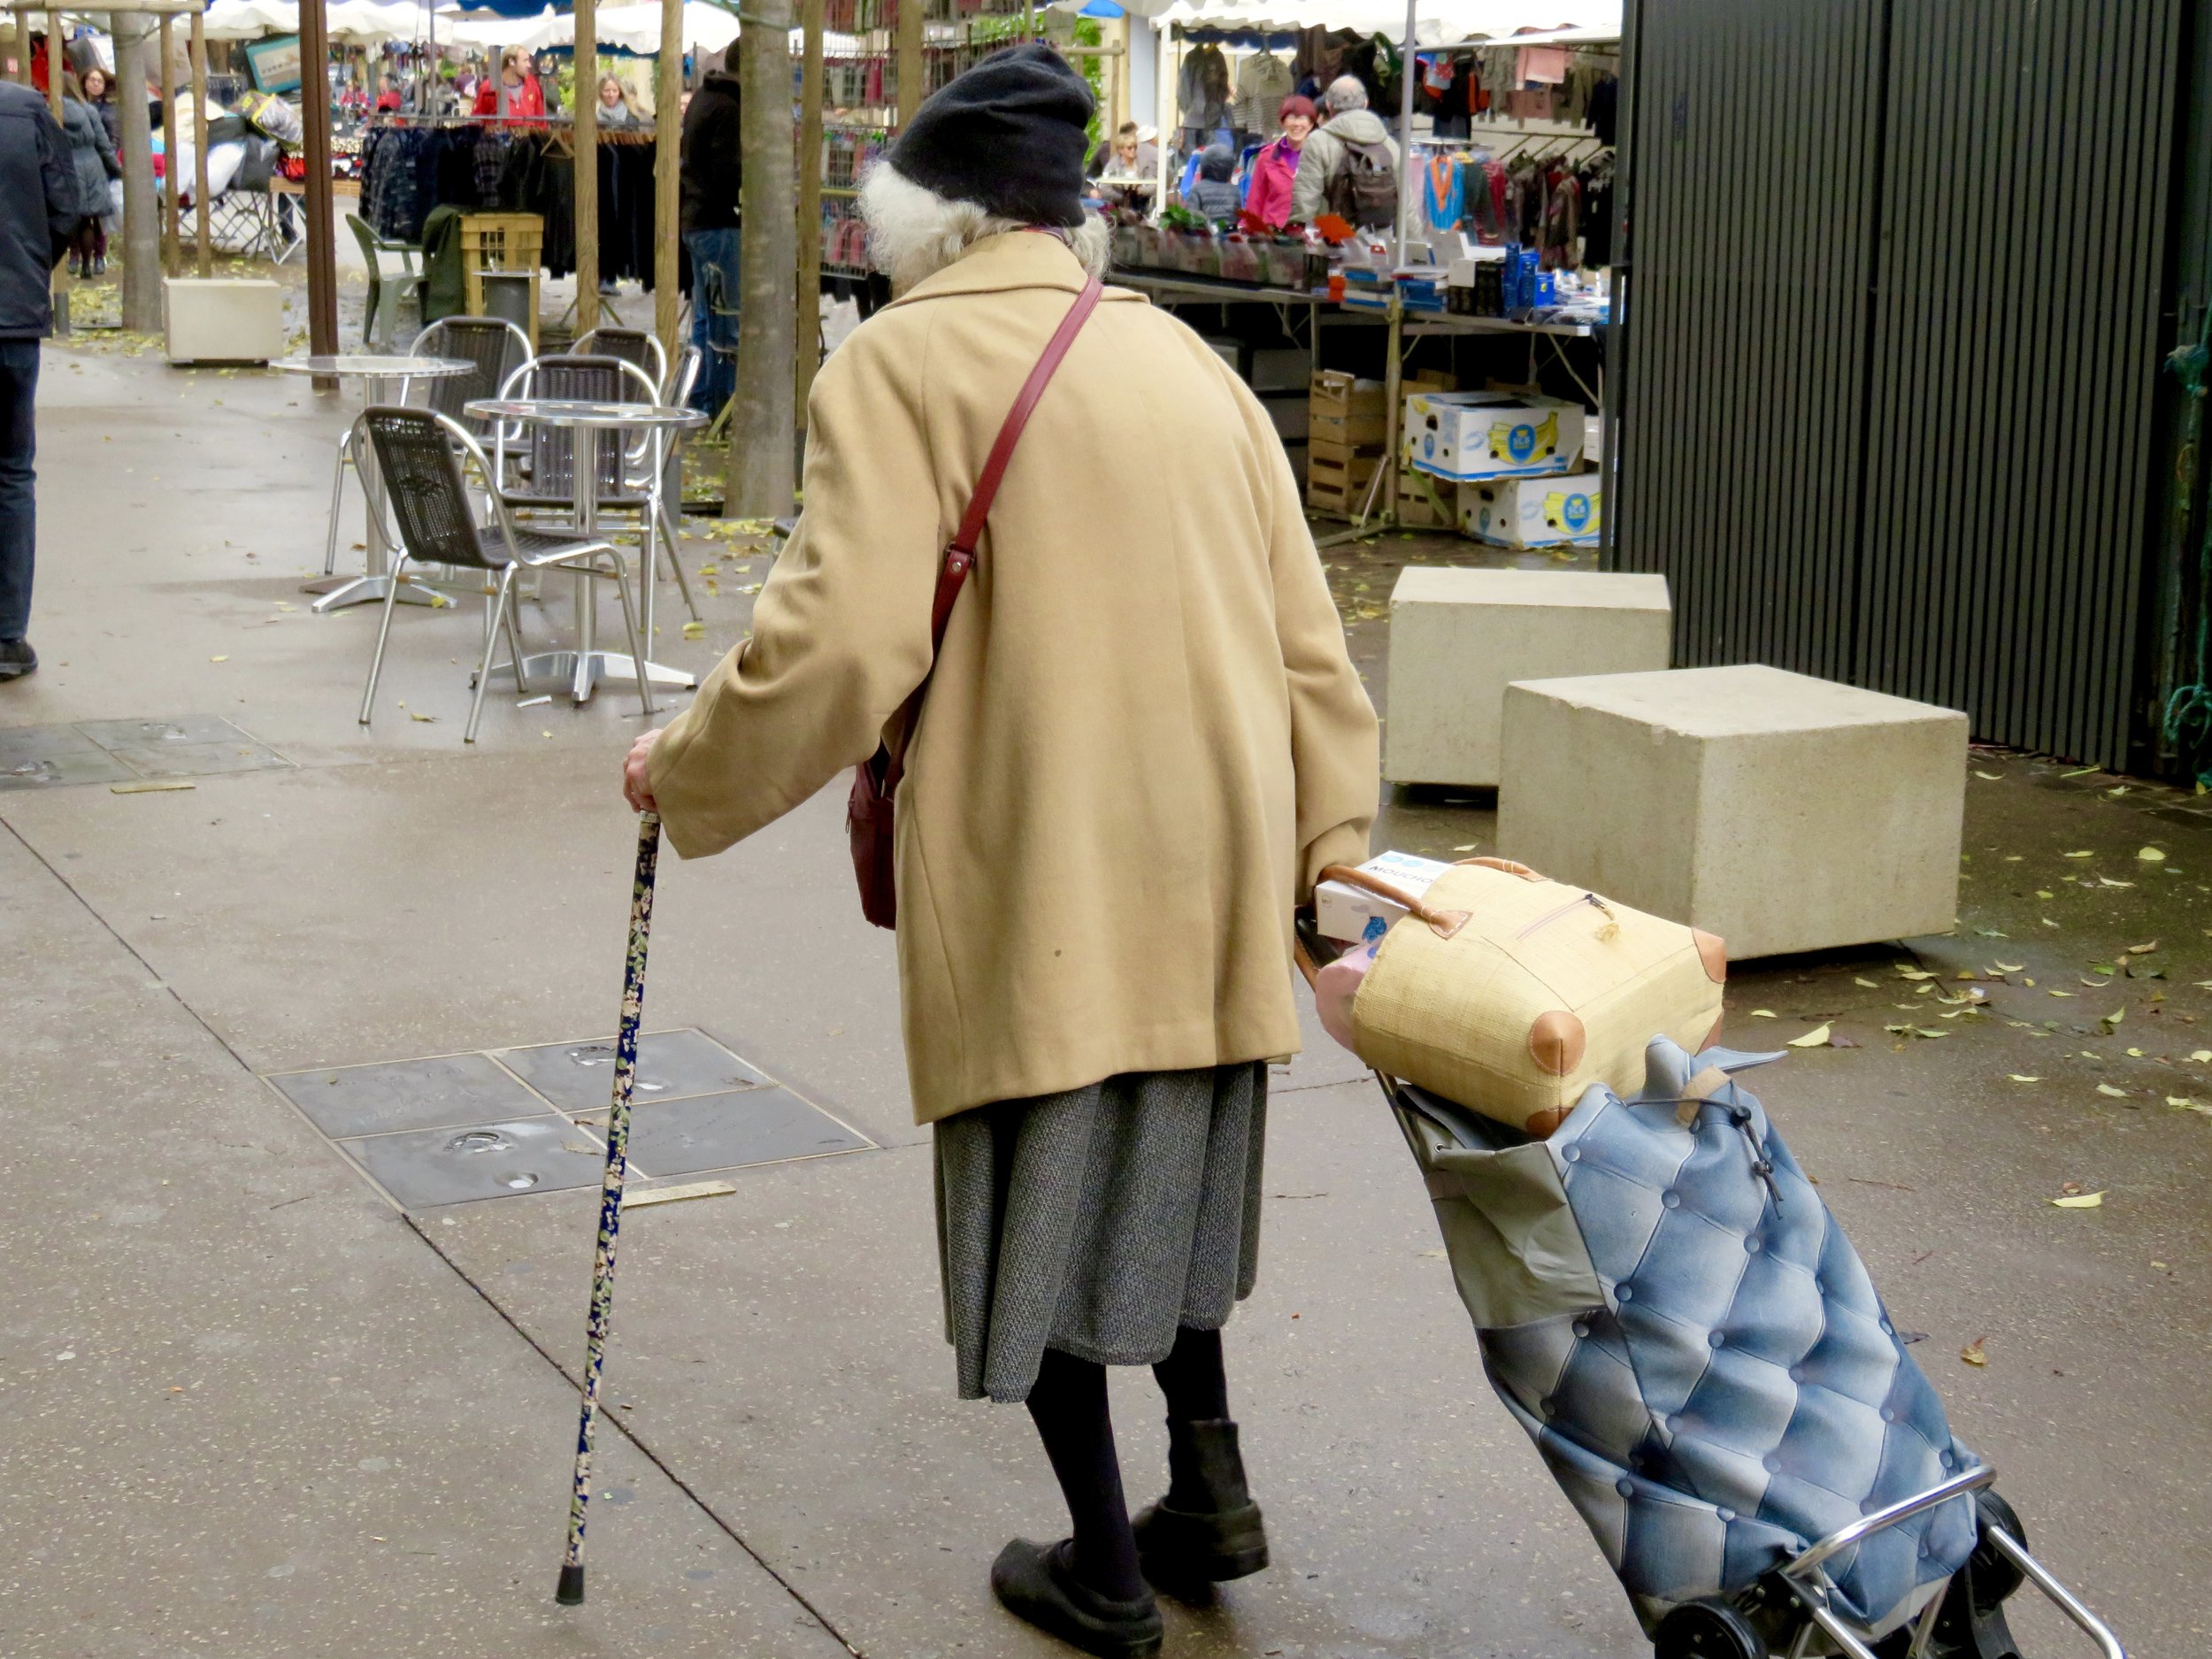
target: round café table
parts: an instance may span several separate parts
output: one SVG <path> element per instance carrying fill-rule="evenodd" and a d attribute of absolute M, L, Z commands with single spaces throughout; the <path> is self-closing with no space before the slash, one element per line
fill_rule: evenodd
<path fill-rule="evenodd" d="M 601 445 L 636 432 L 675 434 L 705 426 L 707 416 L 689 407 L 561 399 L 476 399 L 464 405 L 466 414 L 483 420 L 531 424 L 566 429 L 572 434 L 574 449 L 570 468 L 574 527 L 580 539 L 597 540 Z M 587 702 L 602 677 L 634 680 L 638 672 L 628 657 L 595 648 L 596 592 L 588 578 L 579 574 L 573 582 L 577 637 L 576 649 L 531 655 L 522 663 L 522 678 L 534 682 L 541 675 L 569 682 L 574 702 Z M 648 526 L 641 538 L 641 634 L 648 650 L 652 641 L 656 588 L 652 529 Z M 642 666 L 648 683 L 692 689 L 697 682 L 691 672 L 649 662 Z"/>
<path fill-rule="evenodd" d="M 274 360 L 268 366 L 278 372 L 319 378 L 357 380 L 363 385 L 364 405 L 403 403 L 411 380 L 442 378 L 472 373 L 476 365 L 462 359 L 391 354 L 357 353 L 313 355 Z M 385 539 L 384 493 L 373 453 L 362 457 L 359 471 L 364 491 L 368 500 L 365 572 L 362 577 L 342 580 L 315 600 L 310 609 L 318 615 L 351 604 L 382 600 L 393 587 L 390 549 Z M 426 587 L 402 580 L 399 601 L 430 605 L 442 603 L 442 597 Z M 323 583 L 306 584 L 304 591 L 318 592 Z"/>

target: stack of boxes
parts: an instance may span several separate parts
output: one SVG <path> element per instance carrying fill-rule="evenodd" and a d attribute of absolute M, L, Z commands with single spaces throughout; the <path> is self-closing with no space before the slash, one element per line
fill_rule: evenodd
<path fill-rule="evenodd" d="M 1382 460 L 1386 441 L 1386 408 L 1385 383 L 1336 371 L 1314 372 L 1309 386 L 1307 503 L 1313 511 L 1352 517 L 1361 510 Z"/>
<path fill-rule="evenodd" d="M 1594 545 L 1600 537 L 1601 475 L 1585 468 L 1586 414 L 1581 405 L 1525 393 L 1415 390 L 1405 398 L 1402 459 L 1409 487 L 1425 497 L 1425 517 L 1412 517 L 1402 498 L 1401 522 L 1435 524 L 1448 503 L 1459 528 L 1471 537 L 1511 549 Z"/>

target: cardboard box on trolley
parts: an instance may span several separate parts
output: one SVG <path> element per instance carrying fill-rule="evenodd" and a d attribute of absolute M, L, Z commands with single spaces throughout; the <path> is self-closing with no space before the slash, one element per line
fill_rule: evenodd
<path fill-rule="evenodd" d="M 1460 482 L 1492 478 L 1537 476 L 1569 472 L 1579 463 L 1584 445 L 1586 414 L 1580 404 L 1509 393 L 1419 391 L 1405 398 L 1402 458 L 1423 472 Z"/>

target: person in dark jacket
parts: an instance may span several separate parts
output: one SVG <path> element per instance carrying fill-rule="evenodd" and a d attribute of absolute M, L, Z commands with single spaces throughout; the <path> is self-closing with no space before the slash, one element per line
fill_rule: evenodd
<path fill-rule="evenodd" d="M 38 662 L 27 639 L 35 550 L 35 398 L 39 366 L 39 341 L 51 332 L 50 274 L 66 250 L 79 218 L 76 184 L 65 142 L 42 98 L 28 88 L 0 81 L 0 681 L 32 672 Z"/>
<path fill-rule="evenodd" d="M 1185 196 L 1186 207 L 1217 223 L 1235 219 L 1239 205 L 1235 188 L 1232 181 L 1235 157 L 1228 144 L 1217 142 L 1207 147 L 1201 154 L 1198 176 Z"/>
<path fill-rule="evenodd" d="M 73 239 L 70 267 L 72 275 L 91 276 L 105 273 L 106 234 L 103 222 L 109 208 L 108 180 L 122 176 L 119 163 L 99 116 L 86 100 L 75 73 L 65 70 L 63 79 L 64 131 L 68 143 L 77 185 L 78 223 Z"/>
<path fill-rule="evenodd" d="M 685 110 L 681 132 L 680 227 L 692 265 L 694 340 L 701 353 L 702 369 L 691 398 L 695 408 L 717 411 L 734 390 L 734 355 L 738 326 L 741 152 L 740 84 L 726 57 L 723 65 L 709 73 Z"/>

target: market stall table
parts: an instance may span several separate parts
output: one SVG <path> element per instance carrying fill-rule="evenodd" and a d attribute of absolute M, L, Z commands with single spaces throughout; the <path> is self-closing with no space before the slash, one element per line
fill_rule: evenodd
<path fill-rule="evenodd" d="M 334 354 L 279 359 L 269 364 L 273 371 L 324 379 L 357 380 L 364 383 L 364 405 L 404 403 L 410 380 L 471 373 L 476 366 L 462 359 L 380 354 Z M 358 578 L 343 579 L 316 600 L 310 610 L 319 615 L 347 605 L 382 600 L 392 587 L 390 549 L 384 540 L 385 516 L 382 488 L 372 456 L 362 456 L 357 464 L 364 491 L 368 499 L 365 573 Z M 434 605 L 445 603 L 442 595 L 402 579 L 400 598 L 404 603 Z M 306 584 L 303 591 L 319 592 L 323 583 Z"/>
<path fill-rule="evenodd" d="M 572 500 L 576 534 L 584 540 L 598 540 L 600 453 L 608 435 L 640 431 L 678 433 L 706 425 L 707 415 L 687 407 L 556 399 L 484 399 L 467 403 L 465 412 L 485 420 L 521 422 L 570 429 L 574 434 Z M 574 702 L 587 702 L 601 676 L 634 679 L 637 672 L 629 657 L 595 649 L 595 596 L 586 578 L 575 581 L 577 649 L 530 656 L 521 664 L 521 677 L 528 682 L 544 675 L 570 681 Z M 641 538 L 641 634 L 649 647 L 653 635 L 654 603 L 653 533 L 649 524 Z M 692 673 L 649 662 L 643 665 L 648 682 L 690 689 L 697 684 Z"/>

